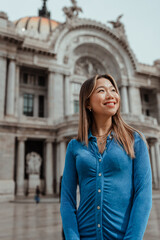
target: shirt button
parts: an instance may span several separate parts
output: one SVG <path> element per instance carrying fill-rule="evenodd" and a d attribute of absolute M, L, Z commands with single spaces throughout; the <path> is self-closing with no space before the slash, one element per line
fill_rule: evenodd
<path fill-rule="evenodd" d="M 99 159 L 99 163 L 100 162 L 103 160 Z"/>
<path fill-rule="evenodd" d="M 98 189 L 99 194 L 101 191 L 101 189 Z"/>
<path fill-rule="evenodd" d="M 99 173 L 99 177 L 100 176 L 103 174 Z"/>
<path fill-rule="evenodd" d="M 97 206 L 98 211 L 100 208 L 100 206 Z"/>
<path fill-rule="evenodd" d="M 98 226 L 98 228 L 102 227 L 99 225 L 101 224 L 96 225 Z"/>

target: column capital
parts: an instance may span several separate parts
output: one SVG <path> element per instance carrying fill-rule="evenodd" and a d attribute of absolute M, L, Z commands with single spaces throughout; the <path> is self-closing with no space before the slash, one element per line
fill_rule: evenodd
<path fill-rule="evenodd" d="M 7 54 L 5 53 L 0 52 L 0 58 L 2 58 L 6 59 L 7 58 Z"/>
<path fill-rule="evenodd" d="M 154 145 L 157 141 L 158 143 L 158 139 L 156 138 L 148 138 L 147 141 L 149 145 Z"/>
<path fill-rule="evenodd" d="M 59 144 L 63 142 L 64 143 L 66 143 L 68 141 L 64 138 L 66 137 L 60 136 L 56 139 L 57 144 L 58 143 Z"/>
<path fill-rule="evenodd" d="M 56 140 L 53 138 L 48 138 L 44 141 L 47 143 L 52 143 Z"/>
<path fill-rule="evenodd" d="M 27 137 L 23 136 L 18 136 L 17 139 L 19 142 L 25 142 L 27 139 Z"/>
<path fill-rule="evenodd" d="M 48 68 L 49 73 L 60 74 L 60 75 L 64 75 L 68 76 L 72 74 L 71 73 L 70 70 L 64 68 L 66 67 L 63 66 L 54 66 L 56 67 Z"/>
<path fill-rule="evenodd" d="M 126 82 L 121 82 L 119 86 L 120 88 L 123 87 L 127 87 L 128 85 L 128 83 Z"/>
<path fill-rule="evenodd" d="M 16 57 L 13 55 L 8 55 L 8 59 L 11 61 L 15 61 L 14 62 L 16 61 Z"/>
<path fill-rule="evenodd" d="M 132 88 L 140 88 L 139 83 L 136 83 L 130 82 L 128 86 Z"/>

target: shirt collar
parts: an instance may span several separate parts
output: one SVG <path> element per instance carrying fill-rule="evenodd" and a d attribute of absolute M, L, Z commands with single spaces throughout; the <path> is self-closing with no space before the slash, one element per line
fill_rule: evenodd
<path fill-rule="evenodd" d="M 92 135 L 91 128 L 89 128 L 88 133 L 88 140 L 93 139 L 97 140 L 96 139 L 96 137 Z M 111 133 L 107 136 L 107 139 L 112 139 L 114 135 L 114 131 L 112 129 Z"/>

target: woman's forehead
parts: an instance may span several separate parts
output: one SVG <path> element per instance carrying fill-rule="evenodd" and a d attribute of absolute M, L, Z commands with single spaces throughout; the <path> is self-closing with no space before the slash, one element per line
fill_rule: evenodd
<path fill-rule="evenodd" d="M 105 78 L 99 78 L 98 80 L 97 78 L 96 85 L 97 86 L 102 85 L 106 86 L 104 85 L 109 86 L 113 86 L 113 85 L 110 80 L 109 80 Z"/>

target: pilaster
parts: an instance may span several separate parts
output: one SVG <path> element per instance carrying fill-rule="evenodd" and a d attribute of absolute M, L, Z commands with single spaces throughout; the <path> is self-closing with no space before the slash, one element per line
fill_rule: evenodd
<path fill-rule="evenodd" d="M 121 86 L 121 102 L 122 112 L 125 113 L 129 113 L 129 109 L 128 96 L 128 91 L 126 86 Z"/>
<path fill-rule="evenodd" d="M 60 187 L 60 180 L 63 175 L 63 172 L 65 163 L 66 147 L 66 143 L 63 139 L 58 143 L 57 148 L 57 172 L 56 170 L 57 174 L 56 178 L 57 186 L 57 193 L 59 193 Z"/>
<path fill-rule="evenodd" d="M 64 111 L 64 115 L 66 116 L 70 115 L 70 77 L 69 76 L 65 76 L 65 82 L 64 86 L 65 96 L 64 95 L 65 99 L 64 98 L 65 101 L 64 102 L 65 106 Z"/>
<path fill-rule="evenodd" d="M 151 158 L 152 172 L 153 185 L 156 190 L 158 187 L 158 183 L 157 168 L 156 160 L 155 151 L 155 147 L 153 143 L 150 147 Z"/>
<path fill-rule="evenodd" d="M 54 120 L 57 120 L 63 117 L 64 115 L 64 95 L 63 82 L 63 78 L 64 78 L 62 74 L 58 73 L 49 72 L 48 87 L 48 119 L 51 124 Z"/>
<path fill-rule="evenodd" d="M 17 195 L 19 196 L 23 196 L 24 194 L 24 172 L 25 156 L 25 144 L 26 138 L 24 137 L 18 137 L 18 144 L 17 161 Z"/>
<path fill-rule="evenodd" d="M 130 112 L 133 114 L 137 115 L 141 115 L 142 113 L 142 106 L 140 94 L 140 90 L 137 86 L 131 85 L 130 85 L 128 89 L 129 96 L 129 100 Z"/>
<path fill-rule="evenodd" d="M 46 159 L 45 166 L 45 174 L 46 190 L 46 194 L 50 195 L 53 194 L 53 171 L 54 173 L 53 165 L 53 140 L 51 139 L 47 139 L 46 142 L 46 157 L 45 161 Z"/>
<path fill-rule="evenodd" d="M 15 114 L 14 110 L 15 111 L 15 82 L 16 64 L 14 59 L 10 59 L 9 61 L 8 72 L 7 91 L 7 95 L 6 110 L 6 114 L 9 115 L 13 116 Z"/>
<path fill-rule="evenodd" d="M 160 92 L 159 90 L 156 94 L 157 98 L 157 109 L 158 115 L 157 113 L 158 117 L 158 122 L 160 126 Z"/>
<path fill-rule="evenodd" d="M 5 110 L 5 95 L 6 89 L 5 91 L 6 87 L 6 80 L 7 64 L 7 60 L 5 56 L 0 56 L 0 70 L 1 68 L 0 73 L 0 119 L 3 119 Z"/>
<path fill-rule="evenodd" d="M 18 117 L 19 115 L 19 107 L 20 109 L 19 101 L 20 95 L 19 97 L 20 85 L 20 68 L 17 64 L 16 68 L 16 72 L 15 87 L 15 116 Z"/>
<path fill-rule="evenodd" d="M 160 146 L 158 141 L 156 141 L 155 144 L 155 155 L 157 164 L 157 168 L 158 180 L 158 186 L 160 189 L 160 148 L 159 150 Z"/>

